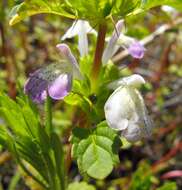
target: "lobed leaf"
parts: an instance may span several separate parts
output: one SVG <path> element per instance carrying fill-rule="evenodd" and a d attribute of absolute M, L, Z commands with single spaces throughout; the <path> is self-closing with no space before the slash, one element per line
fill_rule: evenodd
<path fill-rule="evenodd" d="M 116 133 L 116 132 L 111 129 L 107 126 L 106 122 L 102 122 L 94 129 L 90 130 L 88 129 L 76 128 L 73 130 L 73 134 L 71 140 L 73 144 L 72 151 L 72 155 L 77 161 L 81 173 L 85 173 L 94 178 L 99 179 L 103 179 L 110 174 L 115 164 L 119 163 L 118 153 L 121 143 L 120 139 Z"/>

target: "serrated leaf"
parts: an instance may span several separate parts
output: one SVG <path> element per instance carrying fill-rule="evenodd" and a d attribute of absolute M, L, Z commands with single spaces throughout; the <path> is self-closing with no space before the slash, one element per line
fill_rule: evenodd
<path fill-rule="evenodd" d="M 90 185 L 85 182 L 74 182 L 70 184 L 69 183 L 68 190 L 96 190 L 94 186 Z"/>
<path fill-rule="evenodd" d="M 109 175 L 111 172 L 115 164 L 119 162 L 118 154 L 118 150 L 121 144 L 120 138 L 117 136 L 116 132 L 111 129 L 107 126 L 106 122 L 101 122 L 95 129 L 89 130 L 90 129 L 75 128 L 73 131 L 73 135 L 71 140 L 73 144 L 72 151 L 72 153 L 73 157 L 77 159 L 78 166 L 82 173 L 86 173 L 90 176 L 97 179 L 102 179 Z"/>
<path fill-rule="evenodd" d="M 38 14 L 45 13 L 54 14 L 70 18 L 75 18 L 75 16 L 68 12 L 66 10 L 64 6 L 65 5 L 64 0 L 50 0 L 52 1 L 46 0 L 25 0 L 24 2 L 18 5 L 13 8 L 10 14 L 11 19 L 10 21 L 10 25 L 16 24 L 18 22 L 26 18 L 27 17 Z"/>
<path fill-rule="evenodd" d="M 84 172 L 87 172 L 88 175 L 94 178 L 98 179 L 102 179 L 106 177 L 112 170 L 113 168 L 113 164 L 111 156 L 104 148 L 99 145 L 97 145 L 97 142 L 90 139 L 86 141 L 82 141 L 79 147 L 78 148 L 78 154 L 83 154 L 81 158 L 80 159 L 81 163 L 81 167 L 82 167 Z M 100 140 L 104 140 L 106 139 L 102 139 Z M 97 138 L 96 136 L 95 138 Z"/>

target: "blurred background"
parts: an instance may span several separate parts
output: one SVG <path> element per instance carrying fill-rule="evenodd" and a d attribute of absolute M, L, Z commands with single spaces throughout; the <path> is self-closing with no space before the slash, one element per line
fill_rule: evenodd
<path fill-rule="evenodd" d="M 168 182 L 172 182 L 177 185 L 177 189 L 182 189 L 182 14 L 171 8 L 163 6 L 151 10 L 149 13 L 141 14 L 134 18 L 126 20 L 127 34 L 141 40 L 145 40 L 146 51 L 145 56 L 142 60 L 136 60 L 129 57 L 121 49 L 112 61 L 121 68 L 124 75 L 134 73 L 138 73 L 145 77 L 147 84 L 142 90 L 149 112 L 154 121 L 154 133 L 151 138 L 143 142 L 132 145 L 125 142 L 123 148 L 120 152 L 120 157 L 121 163 L 105 181 L 90 181 L 96 185 L 98 189 L 107 189 L 111 190 L 118 189 L 127 189 L 130 182 L 130 189 L 136 190 L 149 189 L 154 189 L 158 186 Z M 0 91 L 4 91 L 14 99 L 18 93 L 18 86 L 22 87 L 29 74 L 42 66 L 59 60 L 60 58 L 55 46 L 60 42 L 60 38 L 71 25 L 73 21 L 64 19 L 60 17 L 51 15 L 40 15 L 29 18 L 22 22 L 10 27 L 8 23 L 9 19 L 8 14 L 13 6 L 22 1 L 6 0 L 1 0 L 0 5 Z M 19 190 L 38 189 L 30 178 L 21 173 L 11 155 L 2 147 L 0 147 L 0 190 Z M 65 134 L 67 128 L 71 125 L 69 121 L 61 121 L 59 108 L 55 113 L 54 120 L 55 126 Z M 72 180 L 81 178 L 77 171 L 77 167 L 73 161 L 70 170 L 70 177 Z M 77 47 L 77 38 L 66 41 L 71 47 L 78 58 L 79 54 Z M 95 36 L 89 36 L 89 44 L 92 52 L 94 49 L 96 40 Z M 112 33 L 113 28 L 113 24 L 110 22 L 108 35 Z M 160 27 L 165 30 L 159 32 Z"/>

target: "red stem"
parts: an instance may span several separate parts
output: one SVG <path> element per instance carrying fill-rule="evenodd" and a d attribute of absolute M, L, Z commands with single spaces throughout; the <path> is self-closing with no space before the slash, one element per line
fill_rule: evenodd
<path fill-rule="evenodd" d="M 97 42 L 95 53 L 94 62 L 92 70 L 92 78 L 95 82 L 97 80 L 100 70 L 102 62 L 101 60 L 102 58 L 104 48 L 105 40 L 106 33 L 107 29 L 107 25 L 104 23 L 105 24 L 100 24 L 99 27 Z"/>

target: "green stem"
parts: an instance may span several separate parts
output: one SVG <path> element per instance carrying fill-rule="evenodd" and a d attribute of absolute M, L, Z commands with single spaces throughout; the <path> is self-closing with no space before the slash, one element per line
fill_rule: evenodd
<path fill-rule="evenodd" d="M 47 98 L 45 104 L 45 127 L 48 135 L 51 136 L 49 135 L 53 132 L 52 119 L 52 101 L 50 96 L 47 96 Z"/>
<path fill-rule="evenodd" d="M 97 81 L 100 71 L 100 70 L 102 63 L 102 57 L 104 49 L 105 39 L 107 28 L 107 27 L 106 23 L 103 23 L 99 25 L 99 28 L 97 41 L 95 53 L 93 67 L 92 66 L 92 71 L 91 75 L 94 87 L 97 83 Z"/>

